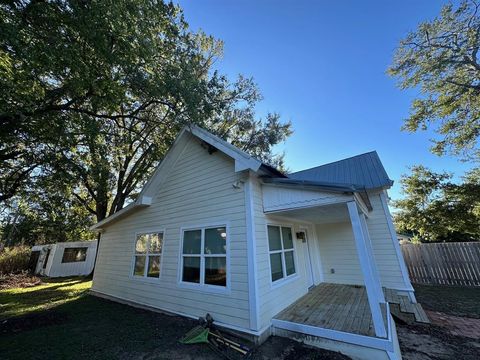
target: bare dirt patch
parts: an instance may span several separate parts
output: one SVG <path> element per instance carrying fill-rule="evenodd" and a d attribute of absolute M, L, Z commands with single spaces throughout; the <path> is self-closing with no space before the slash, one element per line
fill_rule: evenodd
<path fill-rule="evenodd" d="M 480 339 L 475 340 L 471 338 L 464 337 L 451 334 L 448 328 L 443 327 L 431 324 L 429 325 L 406 325 L 397 323 L 397 329 L 403 360 L 449 360 L 453 359 L 464 360 L 475 360 L 480 359 Z"/>
<path fill-rule="evenodd" d="M 350 360 L 351 358 L 337 352 L 311 347 L 290 339 L 272 336 L 264 343 L 259 347 L 253 355 L 253 359 L 260 359 L 265 360 L 269 359 L 290 360 L 305 360 L 309 359 L 322 360 Z"/>
<path fill-rule="evenodd" d="M 427 315 L 433 324 L 440 326 L 448 330 L 451 334 L 474 339 L 480 339 L 480 319 L 471 318 L 465 317 L 461 317 L 449 315 L 439 312 L 427 311 Z"/>

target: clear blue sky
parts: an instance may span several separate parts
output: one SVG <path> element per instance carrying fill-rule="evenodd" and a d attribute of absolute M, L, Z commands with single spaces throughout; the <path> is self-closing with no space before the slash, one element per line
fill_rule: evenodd
<path fill-rule="evenodd" d="M 279 112 L 283 119 L 292 121 L 294 134 L 276 150 L 285 152 L 286 165 L 293 172 L 376 149 L 389 175 L 396 182 L 389 195 L 394 199 L 400 196 L 399 178 L 412 164 L 423 164 L 436 171 L 447 170 L 459 176 L 470 166 L 453 158 L 431 155 L 429 139 L 436 135 L 431 131 L 412 134 L 400 131 L 403 120 L 408 116 L 411 99 L 417 94 L 413 91 L 403 92 L 396 87 L 396 81 L 385 74 L 398 42 L 420 22 L 436 17 L 444 1 L 438 1 L 272 1 L 227 1 L 215 0 L 189 1 L 179 0 L 192 31 L 200 29 L 225 42 L 224 57 L 215 66 L 233 80 L 239 74 L 254 77 L 266 99 L 256 108 L 260 116 L 268 112 Z"/>

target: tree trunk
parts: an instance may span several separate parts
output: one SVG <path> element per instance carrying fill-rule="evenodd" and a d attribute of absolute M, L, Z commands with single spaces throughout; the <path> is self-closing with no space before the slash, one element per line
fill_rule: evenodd
<path fill-rule="evenodd" d="M 94 261 L 93 267 L 91 273 L 87 276 L 92 279 L 93 279 L 94 272 L 96 267 L 96 264 L 98 253 L 99 248 L 100 244 L 101 236 L 101 232 L 98 232 L 97 235 L 97 244 Z"/>

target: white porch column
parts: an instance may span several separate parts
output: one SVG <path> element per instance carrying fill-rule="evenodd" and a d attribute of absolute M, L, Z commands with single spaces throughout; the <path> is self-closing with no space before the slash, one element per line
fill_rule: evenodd
<path fill-rule="evenodd" d="M 386 329 L 381 310 L 380 303 L 381 299 L 379 297 L 377 288 L 372 270 L 371 262 L 374 260 L 370 259 L 362 226 L 357 206 L 355 201 L 349 201 L 347 205 L 350 218 L 361 269 L 362 271 L 373 321 L 376 336 L 381 337 L 387 337 Z"/>
<path fill-rule="evenodd" d="M 360 214 L 360 219 L 364 235 L 367 252 L 370 260 L 370 264 L 375 285 L 378 298 L 380 299 L 380 302 L 385 303 L 385 299 L 381 284 L 380 278 L 375 257 L 373 252 L 373 248 L 366 221 L 366 218 L 364 214 Z"/>

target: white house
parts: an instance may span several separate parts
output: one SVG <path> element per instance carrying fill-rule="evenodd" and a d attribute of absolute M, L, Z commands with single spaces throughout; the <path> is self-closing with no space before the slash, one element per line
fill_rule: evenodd
<path fill-rule="evenodd" d="M 97 241 L 83 241 L 79 242 L 67 242 L 43 245 L 37 245 L 32 247 L 32 254 L 36 259 L 34 273 L 44 276 L 53 277 L 62 277 L 88 275 L 92 272 L 94 264 L 97 245 Z"/>
<path fill-rule="evenodd" d="M 183 129 L 170 150 L 135 202 L 91 228 L 102 232 L 92 290 L 93 294 L 122 302 L 196 318 L 209 312 L 219 325 L 262 341 L 271 334 L 295 338 L 325 348 L 333 349 L 360 359 L 400 359 L 394 320 L 390 314 L 392 306 L 421 320 L 423 311 L 416 301 L 400 250 L 387 203 L 387 189 L 392 185 L 375 151 L 329 164 L 287 175 L 282 174 L 201 128 L 192 127 Z"/>

